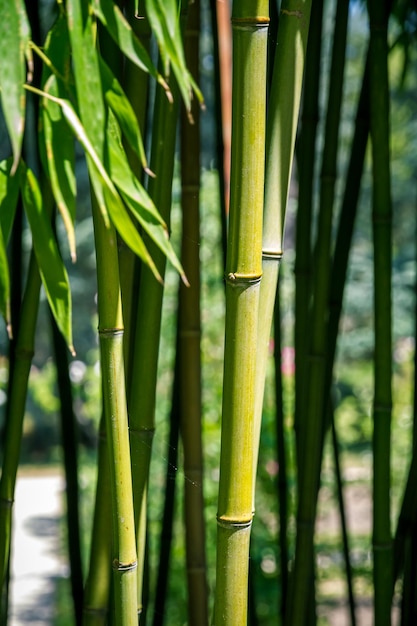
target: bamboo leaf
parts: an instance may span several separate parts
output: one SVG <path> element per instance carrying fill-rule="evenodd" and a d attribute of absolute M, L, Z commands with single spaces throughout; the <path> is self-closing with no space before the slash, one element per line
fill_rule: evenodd
<path fill-rule="evenodd" d="M 201 105 L 203 102 L 203 97 L 198 87 L 187 68 L 182 41 L 179 10 L 176 0 L 165 0 L 162 2 L 159 0 L 146 0 L 146 9 L 148 18 L 152 29 L 157 39 L 166 74 L 168 74 L 168 66 L 171 65 L 187 110 L 190 111 L 191 105 L 191 99 L 193 90 Z"/>
<path fill-rule="evenodd" d="M 125 56 L 141 69 L 147 72 L 158 81 L 167 92 L 167 95 L 170 94 L 169 87 L 164 79 L 158 72 L 152 62 L 146 50 L 136 36 L 128 22 L 117 5 L 110 0 L 94 0 L 93 5 L 93 9 L 95 14 L 108 31 L 110 35 L 119 47 Z"/>
<path fill-rule="evenodd" d="M 15 175 L 11 177 L 11 172 L 13 165 L 13 158 L 6 159 L 0 163 L 0 224 L 4 242 L 7 246 L 13 223 L 19 194 L 20 176 L 20 168 L 18 167 Z"/>
<path fill-rule="evenodd" d="M 126 244 L 147 264 L 158 281 L 162 283 L 162 278 L 159 273 L 154 262 L 151 257 L 136 227 L 129 216 L 123 204 L 121 199 L 113 185 L 111 186 L 104 186 L 103 189 L 111 220 L 115 227 Z M 92 179 L 95 177 L 93 173 Z"/>
<path fill-rule="evenodd" d="M 103 87 L 105 95 L 105 100 L 117 118 L 121 130 L 128 141 L 131 147 L 139 158 L 143 168 L 147 170 L 147 162 L 142 138 L 136 116 L 132 107 L 125 93 L 117 79 L 102 59 L 100 59 L 100 68 Z"/>
<path fill-rule="evenodd" d="M 184 282 L 188 284 L 183 268 L 175 253 L 168 236 L 167 228 L 149 196 L 131 171 L 125 154 L 114 133 L 110 131 L 108 134 L 108 168 L 112 179 L 129 209 L 148 235 L 166 256 L 181 276 Z"/>
<path fill-rule="evenodd" d="M 64 337 L 71 352 L 75 354 L 72 342 L 71 313 L 72 315 L 71 293 L 68 276 L 57 246 L 49 217 L 43 206 L 42 196 L 37 179 L 29 168 L 26 168 L 25 176 L 22 182 L 22 195 L 25 211 L 31 228 L 35 253 L 42 281 L 51 310 L 59 328 Z"/>
<path fill-rule="evenodd" d="M 21 153 L 25 115 L 25 96 L 24 85 L 26 78 L 26 68 L 25 57 L 28 61 L 28 75 L 26 79 L 30 80 L 32 65 L 31 51 L 29 47 L 30 31 L 24 4 L 22 0 L 0 0 L 0 56 L 1 60 L 0 69 L 0 86 L 3 112 L 11 143 L 14 158 L 11 174 L 15 173 Z"/>
<path fill-rule="evenodd" d="M 76 247 L 74 226 L 76 206 L 75 152 L 74 139 L 60 106 L 49 99 L 43 98 L 42 120 L 43 124 L 42 129 L 44 137 L 44 147 L 41 151 L 44 167 L 49 174 L 51 186 L 57 206 L 62 218 L 67 234 L 71 257 L 74 263 L 76 259 Z M 57 96 L 59 89 L 55 75 L 51 75 L 45 86 L 46 91 Z M 39 145 L 43 147 L 43 141 Z"/>
<path fill-rule="evenodd" d="M 13 223 L 18 198 L 20 177 L 18 171 L 14 177 L 10 175 L 13 164 L 13 158 L 10 158 L 0 163 L 0 311 L 5 319 L 9 336 L 12 337 L 11 318 L 10 281 L 9 269 L 6 248 Z"/>

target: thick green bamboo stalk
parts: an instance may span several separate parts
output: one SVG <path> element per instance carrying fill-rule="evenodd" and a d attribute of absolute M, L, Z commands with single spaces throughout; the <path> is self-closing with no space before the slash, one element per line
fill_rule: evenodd
<path fill-rule="evenodd" d="M 255 383 L 259 293 L 262 268 L 262 230 L 266 97 L 266 59 L 268 24 L 268 2 L 234 2 L 232 14 L 233 40 L 233 67 L 232 150 L 230 216 L 226 273 L 226 325 L 219 494 L 217 519 L 218 523 L 215 611 L 215 625 L 244 626 L 247 622 L 248 570 L 249 543 L 253 512 L 252 492 L 253 478 Z"/>
<path fill-rule="evenodd" d="M 141 267 L 139 299 L 135 322 L 135 337 L 132 366 L 132 381 L 129 405 L 130 442 L 132 454 L 132 466 L 138 558 L 138 612 L 142 610 L 143 571 L 145 555 L 147 488 L 154 430 L 157 373 L 162 307 L 163 287 L 147 267 Z M 174 103 L 169 103 L 162 89 L 157 88 L 154 115 L 154 126 L 150 167 L 157 177 L 149 180 L 148 191 L 165 222 L 169 225 L 170 219 L 171 199 L 178 106 L 178 97 L 174 96 Z M 146 239 L 148 248 L 161 276 L 165 273 L 166 259 L 162 252 Z"/>
<path fill-rule="evenodd" d="M 28 274 L 22 303 L 21 316 L 16 344 L 12 382 L 8 404 L 8 415 L 7 426 L 4 439 L 4 452 L 2 470 L 0 481 L 0 553 L 1 583 L 3 587 L 6 573 L 10 547 L 12 518 L 12 512 L 17 471 L 19 461 L 23 422 L 25 412 L 26 398 L 29 375 L 34 349 L 34 343 L 40 292 L 41 280 L 34 252 L 31 253 Z"/>
<path fill-rule="evenodd" d="M 369 0 L 368 5 L 370 24 L 370 97 L 373 187 L 374 290 L 375 322 L 374 387 L 373 415 L 374 419 L 373 452 L 374 481 L 373 486 L 373 504 L 374 599 L 375 623 L 379 626 L 391 624 L 391 599 L 392 573 L 392 542 L 390 522 L 390 449 L 392 398 L 391 384 L 392 374 L 391 286 L 391 226 L 392 214 L 390 172 L 390 138 L 388 56 L 387 36 L 388 24 L 385 3 L 378 0 Z"/>
<path fill-rule="evenodd" d="M 265 199 L 263 222 L 262 264 L 263 272 L 260 294 L 257 349 L 255 423 L 255 441 L 259 441 L 261 425 L 263 398 L 271 330 L 277 286 L 279 267 L 283 252 L 283 235 L 285 215 L 288 198 L 299 112 L 308 34 L 311 5 L 310 1 L 303 3 L 301 20 L 296 14 L 300 9 L 300 0 L 287 0 L 282 5 L 278 31 L 270 98 L 268 104 Z M 258 456 L 258 445 L 254 447 L 254 478 L 256 474 Z M 255 493 L 255 479 L 252 487 Z"/>
<path fill-rule="evenodd" d="M 117 239 L 114 229 L 110 225 L 107 229 L 93 197 L 93 212 L 96 248 L 99 322 L 99 333 L 103 390 L 103 401 L 110 462 L 110 488 L 112 502 L 113 530 L 112 561 L 116 623 L 124 626 L 137 624 L 137 566 L 132 484 L 126 399 L 123 348 L 123 321 L 120 292 Z"/>
<path fill-rule="evenodd" d="M 324 396 L 326 343 L 328 294 L 329 290 L 332 220 L 336 171 L 338 139 L 342 93 L 348 14 L 348 0 L 339 0 L 336 15 L 329 92 L 322 165 L 318 230 L 314 259 L 313 296 L 310 330 L 307 392 L 308 396 L 307 414 L 299 416 L 299 491 L 297 522 L 296 552 L 286 622 L 290 626 L 302 626 L 305 622 L 307 604 L 298 602 L 300 597 L 306 597 L 312 585 L 314 553 L 313 543 L 315 514 L 321 465 L 322 441 L 325 425 L 326 407 Z"/>
<path fill-rule="evenodd" d="M 96 494 L 91 539 L 89 570 L 85 586 L 83 614 L 83 626 L 105 626 L 108 622 L 111 575 L 111 546 L 112 524 L 112 508 L 108 490 L 110 479 L 109 453 L 105 427 L 104 414 L 101 419 L 99 435 Z"/>
<path fill-rule="evenodd" d="M 200 131 L 198 102 L 194 102 L 191 111 L 194 123 L 190 125 L 187 113 L 182 110 L 181 143 L 181 191 L 183 232 L 181 258 L 190 286 L 180 285 L 179 313 L 180 369 L 180 413 L 184 460 L 184 504 L 188 593 L 188 622 L 190 626 L 203 626 L 209 623 L 208 602 L 208 588 L 206 566 L 205 531 L 203 484 L 203 456 L 201 414 L 201 369 L 200 274 L 199 245 L 200 239 L 199 191 L 200 185 Z M 184 47 L 187 65 L 197 83 L 199 78 L 200 1 L 196 0 L 188 6 L 186 27 L 184 33 Z"/>

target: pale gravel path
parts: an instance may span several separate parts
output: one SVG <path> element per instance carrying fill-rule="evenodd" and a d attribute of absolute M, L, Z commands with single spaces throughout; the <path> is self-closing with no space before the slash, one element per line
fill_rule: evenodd
<path fill-rule="evenodd" d="M 62 514 L 62 493 L 64 486 L 63 478 L 56 473 L 41 473 L 18 475 L 15 495 L 14 512 L 14 529 L 12 541 L 12 559 L 9 610 L 9 626 L 46 626 L 51 624 L 54 616 L 54 598 L 55 588 L 54 579 L 65 574 L 65 565 L 60 557 L 59 519 Z"/>

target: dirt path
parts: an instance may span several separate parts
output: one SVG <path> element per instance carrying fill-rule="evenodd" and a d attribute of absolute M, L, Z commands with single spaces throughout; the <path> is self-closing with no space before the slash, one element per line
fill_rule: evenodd
<path fill-rule="evenodd" d="M 62 492 L 64 484 L 61 476 L 56 473 L 44 472 L 31 475 L 24 473 L 18 477 L 16 488 L 14 510 L 14 532 L 12 542 L 12 559 L 9 610 L 9 626 L 45 626 L 51 624 L 54 616 L 54 579 L 65 574 L 65 565 L 60 558 L 58 523 L 62 508 Z"/>

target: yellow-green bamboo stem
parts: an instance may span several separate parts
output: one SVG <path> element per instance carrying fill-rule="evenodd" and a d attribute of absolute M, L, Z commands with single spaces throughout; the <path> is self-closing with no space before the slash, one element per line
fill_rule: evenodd
<path fill-rule="evenodd" d="M 234 2 L 232 14 L 233 50 L 232 150 L 230 216 L 226 271 L 226 325 L 219 494 L 217 519 L 218 523 L 215 611 L 215 625 L 244 626 L 247 622 L 247 607 L 249 542 L 253 511 L 252 503 L 255 382 L 259 292 L 262 269 L 262 222 L 264 182 L 266 92 L 266 58 L 268 27 L 268 2 Z"/>
<path fill-rule="evenodd" d="M 188 622 L 190 626 L 203 626 L 208 623 L 208 590 L 206 568 L 204 505 L 203 490 L 203 461 L 201 420 L 200 291 L 199 233 L 200 131 L 198 103 L 193 102 L 192 114 L 194 123 L 190 125 L 188 116 L 184 110 L 182 115 L 181 152 L 182 208 L 183 213 L 182 262 L 190 287 L 181 284 L 179 307 L 180 373 L 180 414 L 184 459 L 184 496 L 187 574 L 188 584 Z M 198 83 L 199 69 L 200 2 L 197 0 L 188 6 L 187 22 L 184 34 L 184 45 L 187 65 L 194 78 Z"/>
<path fill-rule="evenodd" d="M 10 547 L 12 520 L 12 512 L 17 471 L 19 460 L 29 374 L 34 350 L 34 343 L 40 292 L 41 280 L 34 252 L 32 250 L 25 290 L 22 303 L 20 322 L 15 351 L 14 366 L 10 396 L 8 400 L 8 417 L 4 443 L 4 454 L 0 486 L 0 553 L 1 583 L 3 587 L 7 568 Z"/>
<path fill-rule="evenodd" d="M 391 317 L 391 228 L 392 214 L 390 172 L 390 136 L 388 50 L 387 40 L 388 22 L 385 3 L 369 0 L 368 5 L 370 24 L 370 122 L 372 150 L 373 196 L 374 284 L 375 332 L 374 365 L 375 369 L 373 411 L 374 423 L 373 446 L 373 467 L 374 471 L 373 494 L 373 504 L 374 604 L 374 622 L 380 626 L 389 625 L 391 621 L 392 553 L 392 541 L 390 521 L 390 448 L 392 397 L 392 340 Z"/>
<path fill-rule="evenodd" d="M 99 329 L 104 411 L 109 450 L 113 528 L 112 563 L 116 621 L 118 625 L 129 626 L 137 623 L 137 565 L 131 469 L 125 383 L 123 344 L 123 322 L 120 291 L 117 240 L 114 228 L 110 226 L 106 228 L 101 214 L 93 198 L 93 212 L 96 248 L 99 322 Z"/>
<path fill-rule="evenodd" d="M 85 587 L 83 617 L 83 626 L 105 626 L 108 619 L 111 573 L 111 548 L 112 526 L 111 498 L 109 498 L 108 487 L 110 479 L 110 470 L 107 438 L 105 432 L 105 421 L 103 416 L 100 425 L 98 456 L 98 467 L 95 504 L 90 554 L 90 565 Z"/>
<path fill-rule="evenodd" d="M 265 198 L 263 232 L 263 274 L 261 286 L 258 328 L 256 382 L 255 431 L 255 441 L 259 441 L 261 427 L 262 409 L 269 345 L 280 262 L 283 252 L 283 233 L 286 208 L 289 190 L 303 79 L 311 6 L 311 2 L 305 2 L 302 9 L 302 20 L 299 14 L 300 10 L 300 0 L 288 0 L 282 3 L 278 31 L 271 91 L 268 106 Z M 253 486 L 255 507 L 255 480 L 258 457 L 258 445 L 254 447 L 254 481 Z"/>
<path fill-rule="evenodd" d="M 135 320 L 135 337 L 133 355 L 131 392 L 129 396 L 129 414 L 130 434 L 138 561 L 138 613 L 142 611 L 143 572 L 145 557 L 146 515 L 147 489 L 153 437 L 155 428 L 155 410 L 157 373 L 163 293 L 163 286 L 158 283 L 150 270 L 145 266 L 141 267 L 138 307 Z M 178 98 L 174 96 L 174 104 L 169 103 L 162 89 L 157 88 L 154 116 L 154 129 L 152 143 L 150 167 L 157 177 L 149 180 L 148 191 L 165 222 L 169 225 L 170 220 L 171 198 L 178 105 Z M 165 273 L 166 259 L 162 252 L 144 236 L 149 250 L 161 276 Z"/>

